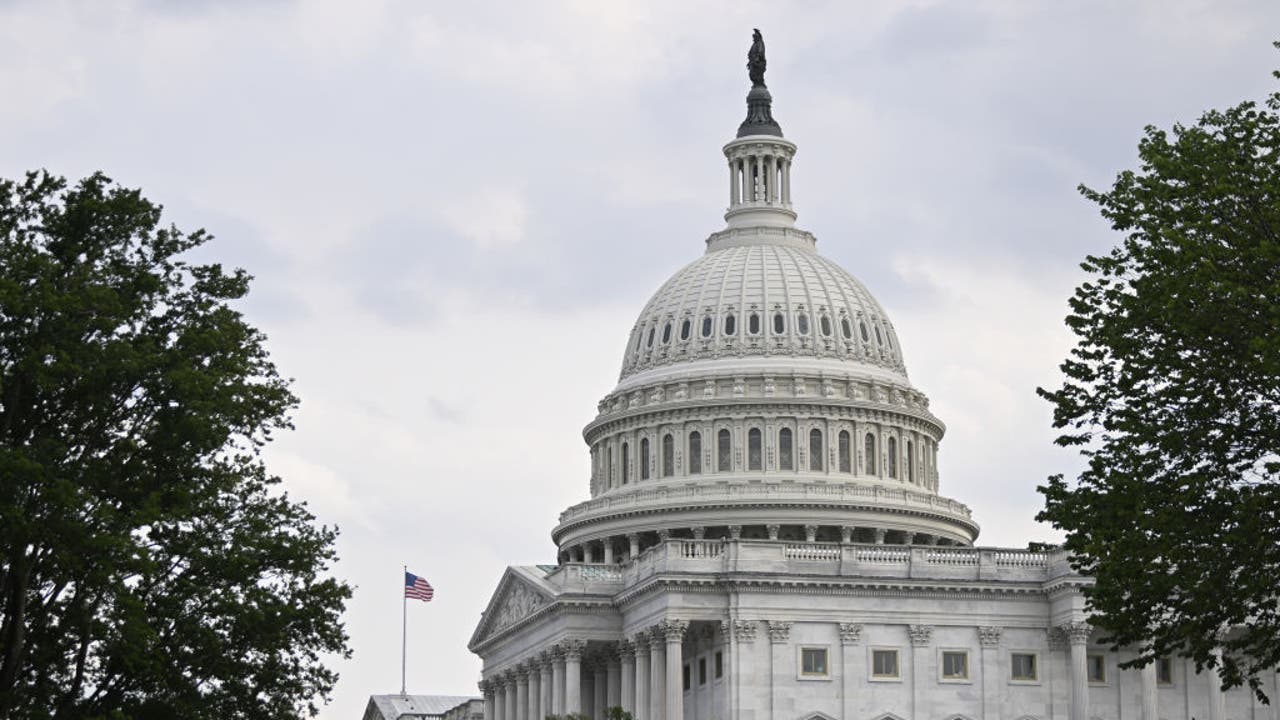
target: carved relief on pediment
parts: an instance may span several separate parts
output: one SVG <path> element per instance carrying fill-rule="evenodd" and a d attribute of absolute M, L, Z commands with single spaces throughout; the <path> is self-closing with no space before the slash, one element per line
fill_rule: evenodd
<path fill-rule="evenodd" d="M 531 615 L 549 602 L 547 598 L 521 582 L 513 581 L 504 589 L 500 598 L 491 612 L 492 616 L 489 623 L 489 635 L 517 622 Z"/>

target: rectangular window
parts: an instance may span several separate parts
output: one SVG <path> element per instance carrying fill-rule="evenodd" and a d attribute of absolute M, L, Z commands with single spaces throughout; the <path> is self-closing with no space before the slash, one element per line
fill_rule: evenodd
<path fill-rule="evenodd" d="M 1087 674 L 1088 682 L 1100 684 L 1106 683 L 1106 669 L 1105 656 L 1098 654 L 1092 654 L 1087 656 Z"/>
<path fill-rule="evenodd" d="M 959 680 L 968 679 L 968 653 L 965 651 L 944 651 L 942 654 L 942 675 L 943 679 L 954 680 Z"/>
<path fill-rule="evenodd" d="M 714 656 L 714 676 L 717 680 L 723 677 L 723 656 L 721 651 L 717 651 Z"/>
<path fill-rule="evenodd" d="M 1037 670 L 1037 655 L 1030 653 L 1012 653 L 1010 665 L 1011 667 L 1011 679 L 1015 681 L 1035 681 L 1038 679 Z"/>
<path fill-rule="evenodd" d="M 826 648 L 820 648 L 802 647 L 801 652 L 801 675 L 809 677 L 826 677 L 828 673 L 828 652 Z"/>
<path fill-rule="evenodd" d="M 690 690 L 690 668 L 689 664 L 683 664 L 682 681 L 683 690 L 686 691 Z"/>
<path fill-rule="evenodd" d="M 898 650 L 872 650 L 872 676 L 878 678 L 897 678 L 899 675 L 898 664 Z"/>
<path fill-rule="evenodd" d="M 1156 662 L 1156 674 L 1158 684 L 1165 685 L 1173 685 L 1173 664 L 1171 658 L 1159 658 Z"/>
<path fill-rule="evenodd" d="M 707 665 L 706 658 L 704 657 L 698 659 L 698 685 L 705 685 L 707 681 Z"/>

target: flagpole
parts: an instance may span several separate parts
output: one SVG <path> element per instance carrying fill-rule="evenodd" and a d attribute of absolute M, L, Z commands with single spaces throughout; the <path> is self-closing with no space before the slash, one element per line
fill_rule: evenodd
<path fill-rule="evenodd" d="M 403 567 L 404 573 L 402 577 L 402 678 L 401 693 L 402 697 L 406 697 L 406 669 L 407 633 L 407 595 L 404 591 L 404 578 L 407 577 L 407 565 Z"/>

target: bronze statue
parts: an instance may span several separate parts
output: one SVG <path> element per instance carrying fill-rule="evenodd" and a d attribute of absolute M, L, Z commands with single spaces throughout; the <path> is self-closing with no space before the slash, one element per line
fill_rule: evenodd
<path fill-rule="evenodd" d="M 766 68 L 765 46 L 762 35 L 758 29 L 753 29 L 753 42 L 749 50 L 747 66 L 753 87 L 765 87 L 764 76 Z"/>

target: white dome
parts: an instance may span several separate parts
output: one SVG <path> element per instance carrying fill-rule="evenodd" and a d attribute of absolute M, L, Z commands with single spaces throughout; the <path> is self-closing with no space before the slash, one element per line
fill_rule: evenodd
<path fill-rule="evenodd" d="M 885 312 L 860 281 L 838 265 L 817 253 L 811 234 L 792 228 L 741 228 L 712 235 L 706 254 L 675 273 L 648 301 L 632 330 L 622 363 L 620 381 L 652 369 L 684 363 L 733 358 L 817 358 L 862 366 L 877 376 L 892 375 L 906 381 L 906 372 L 896 333 Z"/>

